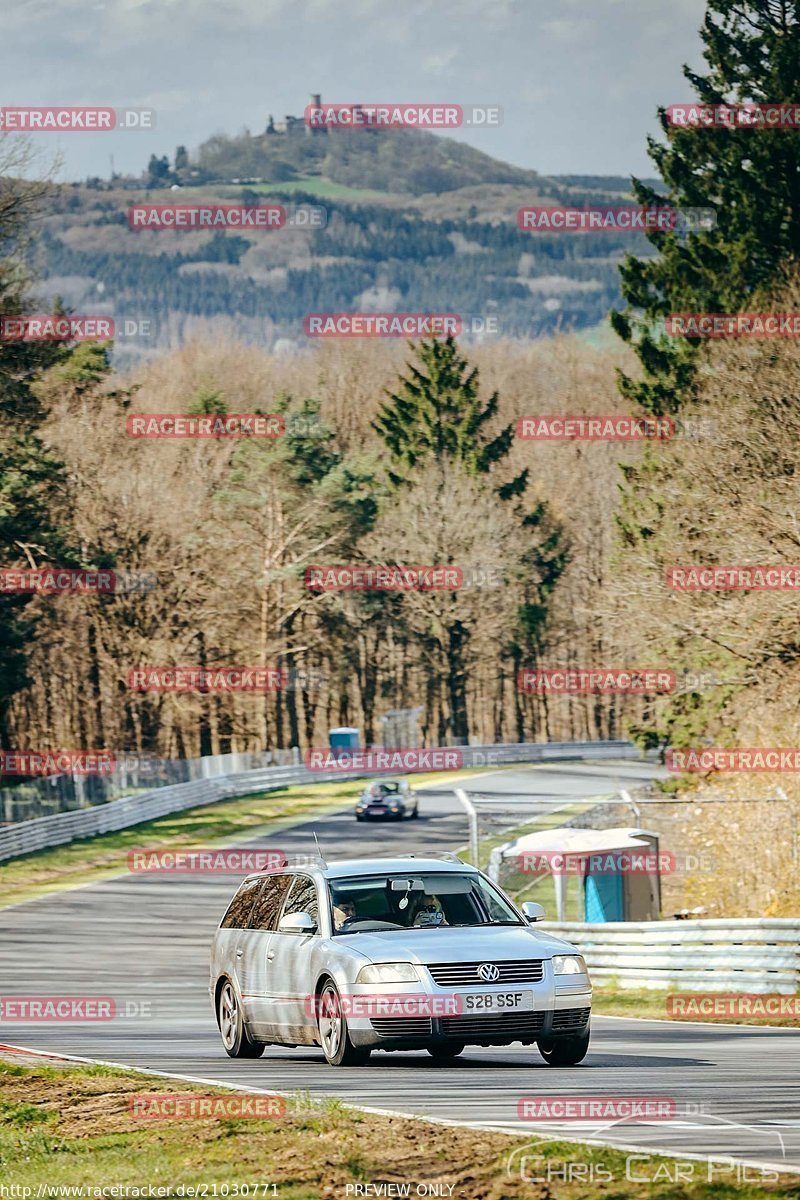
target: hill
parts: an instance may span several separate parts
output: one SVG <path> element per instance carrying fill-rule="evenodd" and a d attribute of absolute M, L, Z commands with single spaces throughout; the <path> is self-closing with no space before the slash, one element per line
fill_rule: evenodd
<path fill-rule="evenodd" d="M 92 180 L 62 188 L 44 223 L 38 263 L 44 305 L 59 297 L 73 310 L 150 322 L 151 337 L 116 345 L 118 362 L 219 331 L 268 348 L 299 349 L 308 344 L 302 329 L 305 313 L 335 311 L 444 311 L 479 317 L 486 336 L 534 338 L 562 329 L 591 330 L 604 324 L 610 307 L 620 304 L 617 266 L 626 252 L 648 253 L 643 235 L 622 233 L 534 234 L 517 229 L 517 210 L 525 204 L 617 204 L 630 197 L 625 178 L 572 175 L 556 179 L 505 164 L 450 137 L 406 130 L 309 133 L 295 121 L 294 131 L 210 137 L 191 156 L 180 146 L 173 161 L 153 156 L 140 179 Z M 135 202 L 167 204 L 200 200 L 257 205 L 272 200 L 290 205 L 323 205 L 327 217 L 324 229 L 288 227 L 279 231 L 132 231 L 125 212 Z"/>
<path fill-rule="evenodd" d="M 321 178 L 346 187 L 410 196 L 451 191 L 487 183 L 516 185 L 542 191 L 542 178 L 534 171 L 510 166 L 454 138 L 406 129 L 343 131 L 310 134 L 302 128 L 298 132 L 211 138 L 200 146 L 187 170 L 174 172 L 176 182 L 226 182 L 231 180 L 277 184 Z"/>

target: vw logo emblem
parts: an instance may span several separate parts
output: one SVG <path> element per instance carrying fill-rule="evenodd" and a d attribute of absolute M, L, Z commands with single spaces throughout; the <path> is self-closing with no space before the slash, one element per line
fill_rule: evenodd
<path fill-rule="evenodd" d="M 496 982 L 500 976 L 500 970 L 498 966 L 492 963 L 482 963 L 477 969 L 478 976 L 485 982 Z"/>

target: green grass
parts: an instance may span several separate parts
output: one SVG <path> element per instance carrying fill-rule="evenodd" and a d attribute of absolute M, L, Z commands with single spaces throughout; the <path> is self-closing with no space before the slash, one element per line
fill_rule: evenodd
<path fill-rule="evenodd" d="M 260 195 L 271 196 L 290 195 L 298 192 L 312 194 L 322 199 L 336 199 L 346 201 L 366 201 L 404 198 L 396 195 L 372 189 L 355 188 L 348 185 L 343 185 L 319 176 L 309 176 L 276 183 L 246 184 L 211 184 L 183 187 L 182 192 L 199 191 L 205 193 L 229 196 L 234 195 L 239 196 L 244 188 Z"/>
<path fill-rule="evenodd" d="M 248 1185 L 257 1200 L 276 1194 L 283 1200 L 314 1200 L 345 1197 L 348 1184 L 410 1183 L 413 1196 L 419 1183 L 440 1182 L 440 1194 L 464 1200 L 535 1200 L 550 1196 L 563 1200 L 595 1200 L 599 1195 L 622 1200 L 711 1200 L 755 1200 L 766 1195 L 781 1200 L 800 1197 L 797 1177 L 783 1176 L 765 1188 L 752 1167 L 745 1183 L 735 1184 L 735 1174 L 718 1163 L 714 1185 L 709 1186 L 707 1164 L 694 1163 L 692 1180 L 685 1182 L 691 1163 L 681 1162 L 684 1183 L 673 1183 L 679 1163 L 657 1155 L 636 1155 L 635 1174 L 648 1182 L 632 1181 L 625 1152 L 555 1140 L 531 1130 L 530 1139 L 357 1112 L 343 1104 L 288 1097 L 286 1115 L 279 1119 L 230 1119 L 137 1120 L 130 1115 L 129 1102 L 136 1092 L 231 1095 L 229 1091 L 104 1067 L 18 1065 L 0 1060 L 0 1078 L 4 1099 L 0 1114 L 0 1178 L 6 1187 L 39 1189 L 80 1188 L 82 1200 L 90 1200 L 101 1188 L 163 1188 L 163 1197 L 185 1196 L 189 1185 L 205 1187 L 205 1196 L 237 1195 L 233 1185 Z M 260 1087 L 267 1081 L 266 1070 L 254 1075 Z M 550 1176 L 552 1183 L 545 1187 L 531 1180 Z"/>
<path fill-rule="evenodd" d="M 682 989 L 636 989 L 620 988 L 612 982 L 605 982 L 601 985 L 593 984 L 593 1013 L 601 1015 L 677 1020 L 690 1025 L 699 1023 L 691 1018 L 670 1016 L 666 1009 L 667 995 L 678 993 Z M 719 1018 L 719 1023 L 749 1026 L 768 1026 L 790 1028 L 800 1028 L 800 1017 L 725 1017 Z M 704 1020 L 713 1022 L 713 1018 L 704 1018 Z"/>

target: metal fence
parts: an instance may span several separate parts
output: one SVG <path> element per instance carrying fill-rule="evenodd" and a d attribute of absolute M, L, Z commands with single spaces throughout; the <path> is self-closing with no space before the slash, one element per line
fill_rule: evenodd
<path fill-rule="evenodd" d="M 795 994 L 800 988 L 800 918 L 711 918 L 707 919 L 647 922 L 582 923 L 578 922 L 543 922 L 536 927 L 574 943 L 585 957 L 593 978 L 600 983 L 613 980 L 621 988 L 660 989 L 715 992 Z"/>
<path fill-rule="evenodd" d="M 113 755 L 116 765 L 113 771 L 97 775 L 62 774 L 30 779 L 21 784 L 0 786 L 0 822 L 15 822 L 62 812 L 69 812 L 107 803 L 138 791 L 149 791 L 178 784 L 269 767 L 298 765 L 300 761 L 299 750 L 232 753 L 193 759 L 164 759 L 153 755 L 122 752 Z"/>
<path fill-rule="evenodd" d="M 90 807 L 25 820 L 0 828 L 0 861 L 104 833 L 124 829 L 171 813 L 252 793 L 276 790 L 287 786 L 359 778 L 364 772 L 318 772 L 299 766 L 274 766 L 164 786 Z M 557 760 L 641 758 L 640 751 L 629 741 L 571 743 L 531 743 L 457 748 L 464 768 Z"/>

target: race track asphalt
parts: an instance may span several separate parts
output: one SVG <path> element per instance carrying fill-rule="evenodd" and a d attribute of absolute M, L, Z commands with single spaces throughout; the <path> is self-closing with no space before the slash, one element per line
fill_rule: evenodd
<path fill-rule="evenodd" d="M 614 1144 L 643 1155 L 648 1150 L 719 1159 L 716 1178 L 734 1180 L 743 1168 L 723 1162 L 725 1158 L 800 1172 L 800 1031 L 594 1017 L 590 1054 L 577 1069 L 549 1069 L 535 1047 L 469 1048 L 449 1066 L 437 1065 L 425 1052 L 376 1053 L 365 1068 L 332 1069 L 317 1049 L 268 1048 L 260 1060 L 230 1060 L 223 1052 L 207 993 L 209 941 L 237 881 L 231 875 L 127 875 L 31 901 L 0 911 L 0 993 L 4 995 L 101 995 L 114 997 L 119 1015 L 113 1021 L 69 1024 L 4 1022 L 0 1029 L 2 1043 L 126 1065 L 255 1090 L 306 1091 L 392 1112 L 421 1115 L 529 1135 L 532 1141 L 555 1136 Z M 290 853 L 313 851 L 312 828 L 328 858 L 453 850 L 467 843 L 467 818 L 447 785 L 423 793 L 420 820 L 394 824 L 357 824 L 349 811 L 317 818 L 260 842 Z M 571 801 L 632 786 L 656 773 L 647 763 L 562 763 L 484 773 L 466 785 L 503 802 L 516 821 L 523 812 L 551 810 Z M 671 1096 L 677 1105 L 677 1118 L 668 1121 L 576 1122 L 550 1126 L 518 1120 L 517 1103 L 521 1096 L 573 1097 L 610 1096 Z M 635 1159 L 633 1169 L 647 1176 L 647 1161 Z"/>

